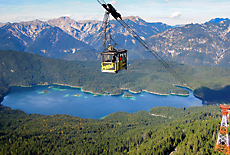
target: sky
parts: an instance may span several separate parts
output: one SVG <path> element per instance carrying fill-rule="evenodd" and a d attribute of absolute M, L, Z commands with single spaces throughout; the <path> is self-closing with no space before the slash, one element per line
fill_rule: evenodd
<path fill-rule="evenodd" d="M 106 3 L 111 3 L 122 16 L 122 17 L 131 16 L 138 16 L 148 22 L 161 22 L 165 23 L 169 25 L 177 25 L 195 23 L 203 23 L 208 21 L 211 19 L 219 17 L 220 18 L 230 18 L 230 0 L 111 0 L 107 0 Z M 103 20 L 104 12 L 104 8 L 95 0 L 0 0 L 0 23 L 13 22 L 28 21 L 37 19 L 43 21 L 64 16 L 67 16 L 77 21 L 84 20 Z"/>

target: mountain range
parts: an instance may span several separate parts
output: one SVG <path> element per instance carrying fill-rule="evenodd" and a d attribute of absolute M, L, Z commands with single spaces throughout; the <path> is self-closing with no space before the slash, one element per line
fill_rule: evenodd
<path fill-rule="evenodd" d="M 189 24 L 182 27 L 178 27 L 173 29 L 170 29 L 149 38 L 148 42 L 151 46 L 154 49 L 168 59 L 171 60 L 191 65 L 199 65 L 216 66 L 229 67 L 230 57 L 230 20 L 225 20 L 218 23 L 208 22 L 204 24 Z"/>
<path fill-rule="evenodd" d="M 20 51 L 24 51 L 38 54 L 49 57 L 58 58 L 63 58 L 67 57 L 71 52 L 72 58 L 79 60 L 86 60 L 85 55 L 90 55 L 87 60 L 93 60 L 97 59 L 97 55 L 95 49 L 89 45 L 79 40 L 74 38 L 73 36 L 69 35 L 60 28 L 51 26 L 45 22 L 37 20 L 32 21 L 16 23 L 8 23 L 1 27 L 0 32 L 0 49 L 4 50 L 8 49 Z"/>
<path fill-rule="evenodd" d="M 102 21 L 76 21 L 68 17 L 62 17 L 45 21 L 41 21 L 37 20 L 17 23 L 0 23 L 0 50 L 11 50 L 22 51 L 39 54 L 48 57 L 70 60 L 98 60 L 103 49 L 102 36 Z M 230 67 L 230 20 L 228 19 L 219 18 L 213 19 L 208 22 L 201 24 L 189 24 L 182 26 L 173 27 L 169 25 L 158 22 L 159 23 L 150 23 L 145 21 L 139 17 L 134 16 L 123 18 L 123 19 L 127 24 L 161 56 L 165 59 L 187 64 L 190 65 L 198 65 L 217 66 Z M 111 29 L 110 29 L 112 37 L 120 46 L 128 50 L 129 59 L 143 59 L 150 58 L 150 56 L 142 46 L 115 20 L 111 20 Z"/>

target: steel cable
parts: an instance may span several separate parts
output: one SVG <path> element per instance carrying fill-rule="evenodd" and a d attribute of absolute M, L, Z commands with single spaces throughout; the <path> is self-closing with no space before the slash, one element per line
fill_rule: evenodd
<path fill-rule="evenodd" d="M 189 88 L 192 88 L 187 84 L 186 80 L 177 73 L 164 59 L 160 57 L 158 53 L 150 48 L 148 44 L 131 28 L 127 23 L 123 21 L 121 17 L 115 17 L 114 18 L 131 34 L 131 35 L 145 47 L 147 51 L 151 53 L 167 70 L 168 71 L 181 83 L 181 85 L 185 86 Z M 104 0 L 102 0 L 103 2 L 98 1 L 100 0 L 96 0 L 102 5 L 107 5 Z M 118 18 L 119 18 L 121 19 L 119 20 Z"/>

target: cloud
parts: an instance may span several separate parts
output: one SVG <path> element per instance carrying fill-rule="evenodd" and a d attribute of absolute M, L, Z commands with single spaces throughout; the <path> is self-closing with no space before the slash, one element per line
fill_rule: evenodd
<path fill-rule="evenodd" d="M 66 14 L 63 16 L 68 17 L 72 17 L 72 15 L 70 14 Z"/>
<path fill-rule="evenodd" d="M 82 5 L 82 2 L 80 1 L 75 2 L 76 5 Z"/>
<path fill-rule="evenodd" d="M 183 14 L 180 12 L 176 12 L 172 13 L 173 14 L 169 17 L 172 18 L 177 18 L 181 16 Z"/>
<path fill-rule="evenodd" d="M 118 2 L 114 0 L 109 3 L 113 5 L 114 5 L 118 3 Z"/>

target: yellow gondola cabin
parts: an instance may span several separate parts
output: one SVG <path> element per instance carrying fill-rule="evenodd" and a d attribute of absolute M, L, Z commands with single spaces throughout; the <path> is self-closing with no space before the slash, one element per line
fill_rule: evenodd
<path fill-rule="evenodd" d="M 111 44 L 109 48 L 107 51 L 101 53 L 101 70 L 104 74 L 104 72 L 109 73 L 118 73 L 120 70 L 127 69 L 127 50 L 122 49 L 116 50 Z"/>

